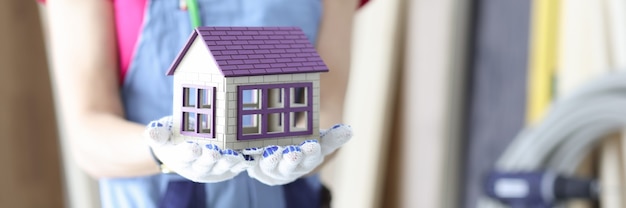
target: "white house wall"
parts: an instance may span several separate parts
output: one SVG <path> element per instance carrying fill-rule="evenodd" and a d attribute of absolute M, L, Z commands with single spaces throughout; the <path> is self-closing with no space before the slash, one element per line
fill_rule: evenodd
<path fill-rule="evenodd" d="M 242 77 L 232 77 L 226 78 L 227 101 L 226 103 L 228 111 L 227 114 L 227 132 L 228 134 L 225 139 L 225 148 L 240 149 L 251 147 L 262 147 L 270 145 L 286 145 L 299 144 L 306 140 L 313 139 L 319 139 L 319 105 L 320 91 L 319 80 L 320 78 L 319 73 L 303 73 L 299 74 L 269 75 Z M 281 137 L 274 139 L 262 139 L 237 141 L 237 86 L 246 85 L 278 84 L 289 83 L 298 83 L 300 82 L 309 82 L 313 83 L 313 114 L 312 135 Z"/>
<path fill-rule="evenodd" d="M 174 122 L 173 131 L 174 135 L 181 139 L 194 140 L 199 140 L 218 145 L 220 148 L 224 148 L 224 138 L 226 126 L 226 96 L 224 84 L 225 80 L 221 72 L 218 68 L 213 57 L 209 52 L 207 47 L 200 38 L 196 38 L 179 64 L 174 74 L 174 92 L 173 115 Z M 183 99 L 182 85 L 211 86 L 216 87 L 215 120 L 215 139 L 204 138 L 180 135 L 182 120 L 181 108 Z"/>

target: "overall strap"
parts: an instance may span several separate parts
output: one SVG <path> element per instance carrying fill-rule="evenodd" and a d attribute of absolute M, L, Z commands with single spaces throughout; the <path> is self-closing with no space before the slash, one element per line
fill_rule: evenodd
<path fill-rule="evenodd" d="M 166 193 L 161 200 L 159 204 L 159 208 L 206 208 L 206 197 L 204 184 L 200 183 L 196 183 L 191 181 L 185 180 L 180 181 L 170 181 L 167 187 Z"/>

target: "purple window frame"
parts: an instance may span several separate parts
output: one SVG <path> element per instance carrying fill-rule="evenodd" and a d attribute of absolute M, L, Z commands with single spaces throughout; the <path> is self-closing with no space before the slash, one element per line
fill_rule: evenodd
<path fill-rule="evenodd" d="M 182 118 L 180 131 L 182 135 L 193 136 L 208 138 L 215 138 L 215 114 L 216 109 L 215 105 L 216 101 L 216 87 L 212 86 L 188 85 L 182 85 L 182 95 L 181 112 Z M 186 122 L 185 113 L 196 113 L 196 124 L 193 132 L 185 131 L 187 123 Z M 185 88 L 192 88 L 196 90 L 195 97 L 196 95 L 195 102 L 196 100 L 195 106 L 191 107 L 186 107 L 185 104 L 188 98 L 185 92 Z M 200 94 L 200 90 L 205 90 L 209 95 L 210 109 L 200 108 L 201 99 Z M 201 114 L 207 115 L 207 119 L 209 123 L 210 133 L 199 133 L 201 124 L 200 119 Z"/>
<path fill-rule="evenodd" d="M 237 140 L 243 140 L 262 139 L 269 138 L 307 135 L 311 135 L 313 132 L 312 128 L 313 118 L 313 86 L 312 82 L 306 82 L 304 83 L 267 84 L 257 85 L 246 85 L 238 86 L 237 113 Z M 260 134 L 243 135 L 243 116 L 248 115 L 253 115 L 258 113 L 261 117 L 260 128 Z M 261 107 L 258 109 L 244 109 L 243 98 L 243 90 L 260 90 Z M 297 131 L 291 132 L 290 120 L 291 116 L 290 114 L 297 112 L 307 112 L 307 122 L 306 131 Z M 284 113 L 283 120 L 284 131 L 277 133 L 268 133 L 268 116 L 273 113 Z M 268 108 L 268 97 L 269 89 L 274 89 L 277 88 L 283 88 L 284 92 L 283 103 L 283 108 Z M 291 107 L 290 88 L 302 88 L 302 87 L 306 88 L 306 96 L 307 102 L 305 106 Z"/>

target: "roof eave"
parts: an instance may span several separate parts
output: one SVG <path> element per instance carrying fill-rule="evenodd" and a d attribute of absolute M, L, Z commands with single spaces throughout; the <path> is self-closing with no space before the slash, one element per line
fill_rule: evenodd
<path fill-rule="evenodd" d="M 280 75 L 297 74 L 316 73 L 325 73 L 330 71 L 327 69 L 325 70 L 314 71 L 300 72 L 291 72 L 287 73 L 283 72 L 267 73 L 259 74 L 238 74 L 226 73 L 222 75 L 227 78 L 236 77 L 255 76 L 274 75 Z"/>

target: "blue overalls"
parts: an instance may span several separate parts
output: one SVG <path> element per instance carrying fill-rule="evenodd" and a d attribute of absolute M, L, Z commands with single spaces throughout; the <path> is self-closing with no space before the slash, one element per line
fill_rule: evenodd
<path fill-rule="evenodd" d="M 128 120 L 144 124 L 172 114 L 173 80 L 171 76 L 165 76 L 166 71 L 182 48 L 192 31 L 188 13 L 179 8 L 179 0 L 148 0 L 142 29 L 128 73 L 122 89 L 123 102 Z M 202 23 L 211 26 L 300 26 L 311 41 L 315 42 L 322 10 L 321 0 L 198 0 Z M 267 186 L 250 177 L 244 172 L 233 179 L 223 182 L 200 185 L 201 191 L 190 190 L 196 194 L 200 193 L 204 195 L 201 202 L 197 201 L 192 203 L 208 207 L 319 207 L 319 203 L 321 184 L 317 176 L 300 179 L 291 184 L 280 186 Z M 185 182 L 185 179 L 177 175 L 158 174 L 160 175 L 131 178 L 113 178 L 100 180 L 100 189 L 103 208 L 142 208 L 163 207 L 162 202 L 167 189 L 179 182 Z"/>

